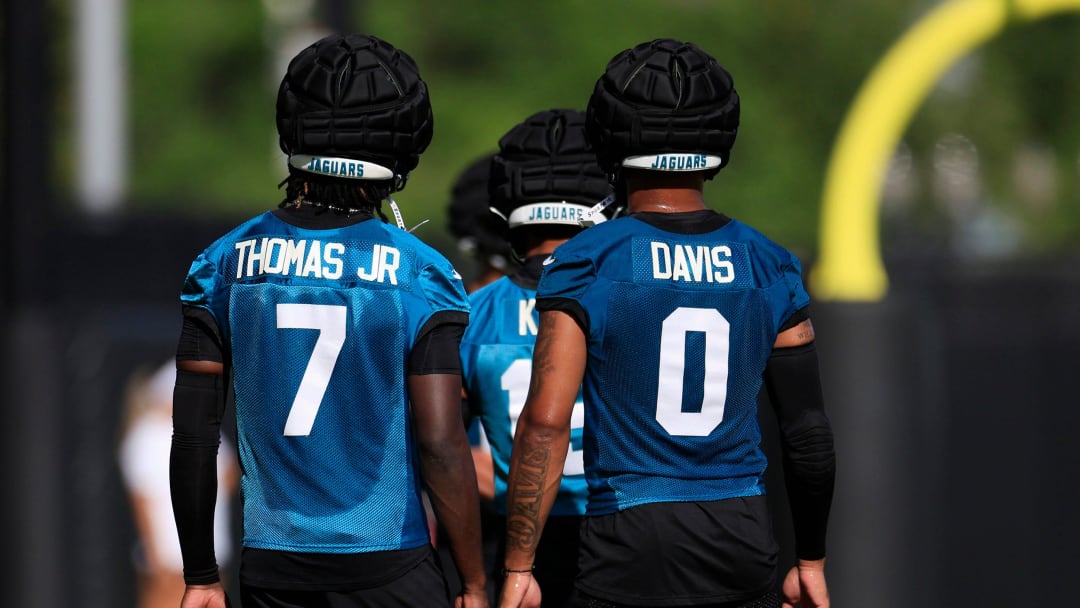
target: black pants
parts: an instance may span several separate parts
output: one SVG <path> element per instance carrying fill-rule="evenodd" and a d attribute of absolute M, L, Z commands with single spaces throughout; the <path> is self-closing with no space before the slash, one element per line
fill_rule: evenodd
<path fill-rule="evenodd" d="M 781 608 L 781 597 L 776 592 L 770 592 L 765 595 L 755 599 L 728 603 L 701 605 L 695 608 Z M 584 594 L 579 591 L 576 608 L 635 608 L 631 606 L 607 602 Z"/>
<path fill-rule="evenodd" d="M 270 589 L 241 584 L 240 595 L 243 608 L 447 608 L 452 605 L 443 575 L 433 554 L 402 576 L 384 585 L 372 588 L 351 590 L 312 590 Z"/>

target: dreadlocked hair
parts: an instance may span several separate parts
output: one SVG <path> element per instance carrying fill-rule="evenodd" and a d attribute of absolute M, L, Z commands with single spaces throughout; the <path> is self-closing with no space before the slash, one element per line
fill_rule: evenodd
<path fill-rule="evenodd" d="M 381 202 L 392 194 L 396 189 L 394 180 L 382 181 L 367 180 L 360 182 L 329 177 L 304 172 L 294 171 L 290 167 L 290 174 L 278 187 L 285 186 L 286 196 L 279 204 L 279 208 L 304 205 L 329 209 L 336 212 L 350 214 L 366 211 L 377 215 L 384 223 L 389 221 L 381 209 Z"/>

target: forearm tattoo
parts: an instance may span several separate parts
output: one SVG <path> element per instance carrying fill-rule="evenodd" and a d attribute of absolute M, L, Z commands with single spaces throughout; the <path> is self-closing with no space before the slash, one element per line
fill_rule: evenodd
<path fill-rule="evenodd" d="M 815 334 L 813 326 L 809 321 L 804 321 L 797 326 L 797 334 L 796 336 L 799 341 L 803 343 L 813 341 L 815 338 Z"/>
<path fill-rule="evenodd" d="M 523 441 L 510 497 L 507 527 L 508 542 L 511 547 L 525 551 L 533 551 L 538 543 L 541 529 L 541 507 L 544 496 L 544 488 L 551 460 L 551 452 L 547 445 L 530 445 Z"/>
<path fill-rule="evenodd" d="M 513 482 L 508 499 L 507 541 L 510 548 L 527 552 L 534 551 L 539 541 L 541 530 L 541 513 L 545 487 L 552 460 L 551 450 L 546 437 L 536 438 L 525 431 L 520 446 L 515 443 L 514 456 L 516 463 Z M 555 373 L 555 332 L 545 325 L 545 319 L 541 316 L 541 327 L 534 350 L 532 381 L 529 393 L 530 401 L 535 392 L 543 392 L 546 378 Z M 523 430 L 519 425 L 519 433 Z"/>
<path fill-rule="evenodd" d="M 552 350 L 555 342 L 554 335 L 555 332 L 549 331 L 540 331 L 534 349 L 534 356 L 532 377 L 536 385 L 535 389 L 530 386 L 530 391 L 537 390 L 541 390 L 544 386 L 544 381 L 549 374 L 553 373 L 555 367 Z"/>

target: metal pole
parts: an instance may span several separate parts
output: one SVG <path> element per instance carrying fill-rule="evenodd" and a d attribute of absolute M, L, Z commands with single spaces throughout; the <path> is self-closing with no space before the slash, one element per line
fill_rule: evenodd
<path fill-rule="evenodd" d="M 77 119 L 77 200 L 89 211 L 99 213 L 114 211 L 120 207 L 126 190 L 128 154 L 126 136 L 127 103 L 125 50 L 126 30 L 124 26 L 125 13 L 123 0 L 78 0 L 76 8 L 75 26 L 77 31 L 76 57 Z"/>

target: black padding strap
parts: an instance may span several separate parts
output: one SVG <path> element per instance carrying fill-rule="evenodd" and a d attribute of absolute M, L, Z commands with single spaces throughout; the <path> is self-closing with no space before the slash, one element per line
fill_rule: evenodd
<path fill-rule="evenodd" d="M 183 322 L 176 355 L 178 361 L 206 361 L 223 362 L 223 354 L 224 350 L 220 331 L 214 318 L 208 310 L 200 307 L 192 306 L 184 306 L 182 310 Z"/>
<path fill-rule="evenodd" d="M 468 322 L 468 314 L 454 311 L 443 311 L 433 316 L 421 331 L 420 336 L 409 355 L 408 368 L 408 375 L 443 374 L 462 374 L 462 365 L 460 355 L 460 343 Z"/>
<path fill-rule="evenodd" d="M 589 317 L 583 306 L 578 301 L 568 298 L 553 297 L 549 298 L 538 298 L 536 302 L 536 310 L 539 312 L 554 311 L 556 310 L 561 311 L 571 316 L 579 326 L 585 336 L 589 336 Z"/>
<path fill-rule="evenodd" d="M 782 332 L 796 326 L 810 318 L 808 305 L 796 310 L 781 326 L 778 332 Z"/>

